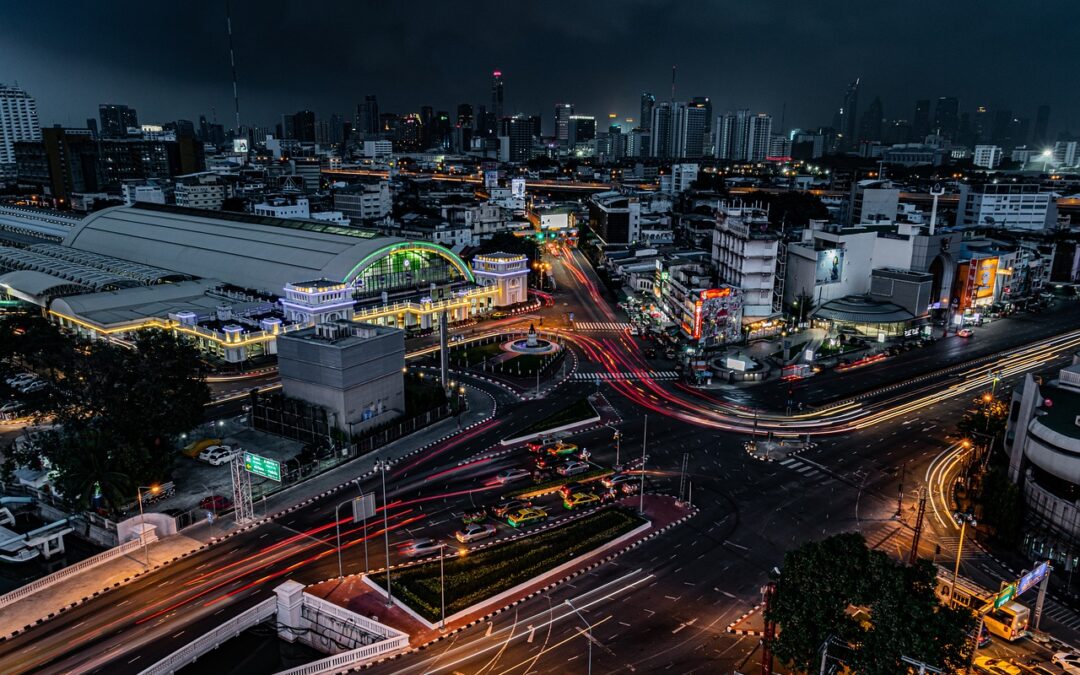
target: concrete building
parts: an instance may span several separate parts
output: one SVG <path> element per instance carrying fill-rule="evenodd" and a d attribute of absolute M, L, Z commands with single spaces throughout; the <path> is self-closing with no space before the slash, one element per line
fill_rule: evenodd
<path fill-rule="evenodd" d="M 1041 558 L 1051 558 L 1054 562 L 1075 565 L 1080 552 L 1080 413 L 1080 358 L 1074 356 L 1072 365 L 1060 370 L 1057 379 L 1043 382 L 1028 373 L 1022 386 L 1014 390 L 1011 398 L 1004 444 L 1009 456 L 1009 478 L 1020 486 L 1026 506 L 1024 547 L 1029 554 Z"/>
<path fill-rule="evenodd" d="M 123 138 L 139 133 L 140 126 L 138 122 L 136 109 L 126 105 L 120 104 L 106 104 L 99 105 L 100 132 L 101 138 Z"/>
<path fill-rule="evenodd" d="M 1003 156 L 1003 152 L 1001 146 L 991 145 L 976 145 L 974 150 L 973 159 L 974 166 L 983 168 L 992 169 L 996 168 L 1000 163 Z"/>
<path fill-rule="evenodd" d="M 215 173 L 202 173 L 178 177 L 174 192 L 176 204 L 179 207 L 220 211 L 227 195 L 227 187 L 223 179 Z"/>
<path fill-rule="evenodd" d="M 0 84 L 0 182 L 15 178 L 16 172 L 15 143 L 23 141 L 41 141 L 41 135 L 35 99 L 21 88 Z"/>
<path fill-rule="evenodd" d="M 640 239 L 641 221 L 641 204 L 638 197 L 624 194 L 616 190 L 593 194 L 588 203 L 590 228 L 605 244 L 631 243 Z"/>
<path fill-rule="evenodd" d="M 310 217 L 309 202 L 306 197 L 273 197 L 262 203 L 254 205 L 253 212 L 258 216 L 265 216 L 279 218 L 308 219 Z"/>
<path fill-rule="evenodd" d="M 528 268 L 528 259 L 522 255 L 497 252 L 492 254 L 476 255 L 471 262 L 472 272 L 477 284 L 482 287 L 498 287 L 499 306 L 503 307 L 525 302 L 527 298 Z"/>
<path fill-rule="evenodd" d="M 121 195 L 126 206 L 130 206 L 136 202 L 143 202 L 161 204 L 165 204 L 165 194 L 163 189 L 159 185 L 134 182 L 125 182 L 121 187 Z"/>
<path fill-rule="evenodd" d="M 362 153 L 364 157 L 375 159 L 387 158 L 393 156 L 393 143 L 389 140 L 363 140 Z"/>
<path fill-rule="evenodd" d="M 744 320 L 771 316 L 780 311 L 779 300 L 776 296 L 777 257 L 780 237 L 779 233 L 769 228 L 767 212 L 756 206 L 722 202 L 717 210 L 716 223 L 712 238 L 711 261 L 716 269 L 719 283 L 735 287 L 742 292 Z"/>
<path fill-rule="evenodd" d="M 965 183 L 961 183 L 955 223 L 957 227 L 966 228 L 984 227 L 1036 232 L 1055 228 L 1057 223 L 1057 205 L 1052 193 L 1041 191 L 1039 184 L 1011 183 L 998 183 L 994 182 L 971 186 Z"/>
<path fill-rule="evenodd" d="M 852 225 L 886 223 L 891 223 L 896 220 L 900 190 L 890 182 L 881 180 L 863 180 L 852 184 L 850 202 L 850 215 L 848 222 Z"/>
<path fill-rule="evenodd" d="M 759 113 L 749 119 L 747 135 L 746 160 L 753 162 L 762 162 L 768 156 L 772 132 L 772 117 L 765 113 Z"/>
<path fill-rule="evenodd" d="M 342 212 L 352 223 L 357 225 L 379 221 L 389 216 L 392 210 L 393 204 L 389 181 L 381 181 L 373 184 L 367 183 L 357 184 L 343 190 L 335 190 L 333 197 L 334 209 Z"/>
<path fill-rule="evenodd" d="M 676 163 L 672 164 L 670 173 L 665 174 L 661 176 L 661 191 L 670 194 L 680 194 L 690 189 L 693 182 L 697 180 L 699 172 L 699 165 L 696 163 Z"/>
<path fill-rule="evenodd" d="M 557 103 L 555 107 L 554 117 L 555 123 L 555 139 L 559 144 L 564 146 L 569 144 L 569 134 L 570 118 L 574 113 L 574 106 L 570 103 Z"/>
<path fill-rule="evenodd" d="M 342 320 L 324 322 L 280 337 L 277 342 L 279 370 L 285 396 L 309 402 L 327 409 L 332 415 L 331 425 L 355 433 L 386 422 L 404 413 L 404 378 L 405 356 L 404 331 L 388 327 Z"/>

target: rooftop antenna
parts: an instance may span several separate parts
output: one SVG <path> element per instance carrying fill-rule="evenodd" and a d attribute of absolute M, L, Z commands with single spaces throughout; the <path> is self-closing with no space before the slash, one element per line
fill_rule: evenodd
<path fill-rule="evenodd" d="M 230 59 L 235 111 L 235 135 L 240 136 L 240 119 L 237 80 L 231 20 L 230 0 L 226 0 L 225 4 L 227 21 L 228 40 Z"/>

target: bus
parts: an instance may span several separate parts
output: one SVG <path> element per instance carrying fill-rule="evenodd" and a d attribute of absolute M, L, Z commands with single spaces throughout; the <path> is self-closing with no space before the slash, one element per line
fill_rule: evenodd
<path fill-rule="evenodd" d="M 984 615 L 983 619 L 986 629 L 992 634 L 1011 642 L 1026 636 L 1031 611 L 1025 606 L 1015 601 L 1004 604 L 1001 608 L 991 610 Z"/>
<path fill-rule="evenodd" d="M 953 589 L 953 572 L 939 565 L 935 593 L 942 604 L 949 604 L 951 596 L 955 605 L 965 607 L 983 615 L 985 629 L 990 633 L 1011 642 L 1026 636 L 1030 615 L 1029 608 L 1015 601 L 1011 601 L 996 609 L 992 609 L 992 603 L 996 594 L 961 576 L 957 578 L 955 588 Z"/>

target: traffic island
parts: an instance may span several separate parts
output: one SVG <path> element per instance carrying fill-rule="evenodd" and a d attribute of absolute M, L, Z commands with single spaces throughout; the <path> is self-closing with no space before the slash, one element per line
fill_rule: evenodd
<path fill-rule="evenodd" d="M 645 495 L 643 518 L 637 514 L 638 496 L 624 499 L 617 509 L 605 508 L 563 526 L 470 553 L 462 557 L 450 553 L 445 561 L 447 618 L 445 630 L 440 630 L 439 560 L 394 567 L 391 571 L 394 593 L 392 606 L 387 606 L 385 571 L 372 571 L 370 577 L 353 575 L 309 586 L 305 591 L 385 624 L 410 635 L 410 645 L 419 648 L 502 612 L 604 563 L 656 536 L 694 515 L 696 511 L 667 496 Z M 520 567 L 523 572 L 501 582 L 498 576 Z M 469 586 L 458 591 L 450 590 L 458 581 Z M 402 599 L 417 603 L 415 608 L 403 604 Z M 525 577 L 524 568 L 528 568 L 533 576 Z M 558 548 L 573 547 L 573 552 Z"/>

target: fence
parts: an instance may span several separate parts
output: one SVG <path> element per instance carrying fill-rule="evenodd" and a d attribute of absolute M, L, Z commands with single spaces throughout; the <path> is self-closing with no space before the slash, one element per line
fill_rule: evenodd
<path fill-rule="evenodd" d="M 195 661 L 204 654 L 216 648 L 226 641 L 235 637 L 244 631 L 268 620 L 276 615 L 277 607 L 277 597 L 269 598 L 204 634 L 141 672 L 140 675 L 170 675 L 179 669 Z"/>
<path fill-rule="evenodd" d="M 0 608 L 1 608 L 51 586 L 67 578 L 138 549 L 142 547 L 142 539 L 136 539 L 125 543 L 57 571 L 54 573 L 0 596 Z M 144 536 L 147 544 L 157 540 L 156 534 L 150 533 Z"/>
<path fill-rule="evenodd" d="M 408 636 L 400 635 L 369 645 L 365 646 L 284 671 L 280 671 L 277 675 L 324 675 L 349 670 L 375 657 L 406 647 L 408 643 Z"/>

